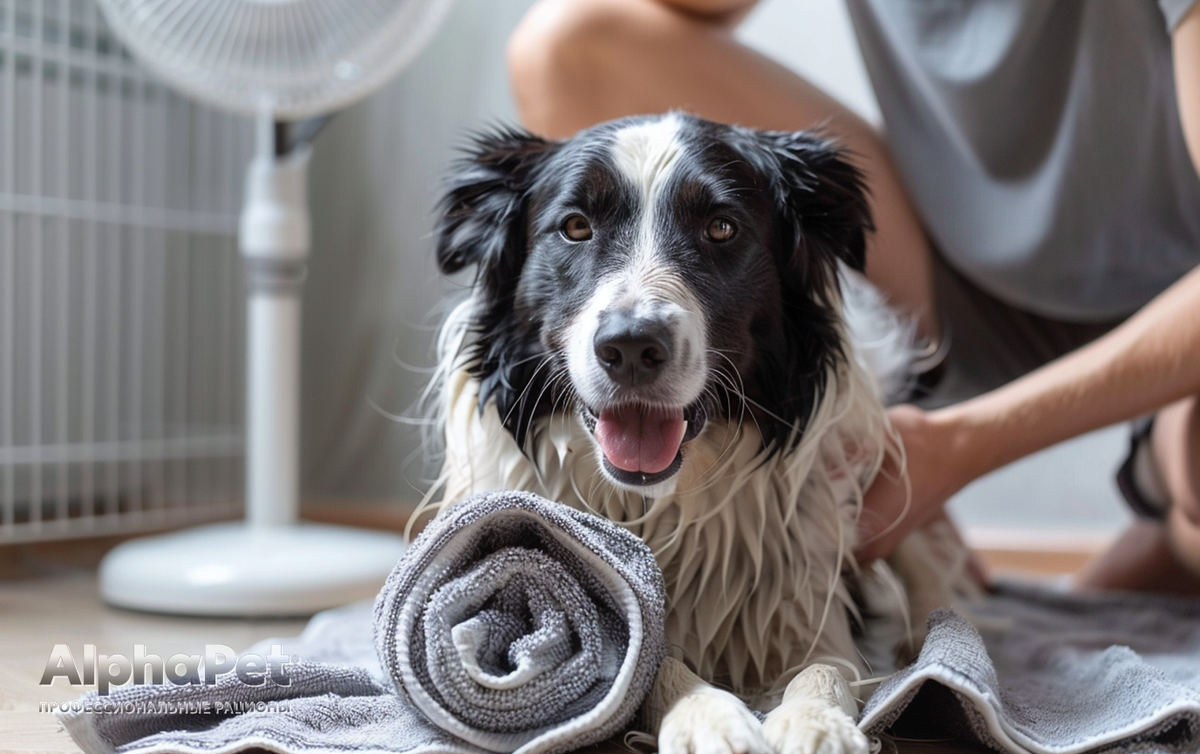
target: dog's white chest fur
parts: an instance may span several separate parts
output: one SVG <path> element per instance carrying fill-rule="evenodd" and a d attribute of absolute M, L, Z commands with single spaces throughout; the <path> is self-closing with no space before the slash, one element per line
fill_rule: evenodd
<path fill-rule="evenodd" d="M 780 690 L 799 669 L 817 660 L 863 669 L 852 641 L 849 623 L 854 606 L 844 578 L 862 486 L 879 469 L 887 433 L 884 414 L 861 368 L 853 364 L 828 380 L 831 386 L 793 451 L 768 455 L 750 415 L 737 424 L 714 420 L 686 449 L 686 461 L 671 494 L 654 499 L 614 487 L 603 478 L 588 434 L 574 413 L 554 413 L 531 432 L 532 459 L 520 453 L 493 405 L 478 410 L 478 384 L 463 368 L 451 373 L 444 385 L 446 446 L 444 502 L 451 504 L 471 494 L 499 488 L 526 490 L 625 524 L 651 547 L 665 576 L 669 598 L 667 641 L 700 676 L 752 698 Z"/>

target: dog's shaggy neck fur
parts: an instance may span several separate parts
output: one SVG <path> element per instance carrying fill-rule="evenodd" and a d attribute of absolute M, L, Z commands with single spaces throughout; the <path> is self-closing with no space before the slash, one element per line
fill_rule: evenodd
<path fill-rule="evenodd" d="M 842 572 L 852 569 L 853 530 L 864 488 L 894 447 L 874 380 L 856 358 L 839 359 L 824 381 L 824 394 L 784 453 L 763 444 L 762 435 L 748 412 L 741 421 L 715 420 L 687 447 L 687 460 L 671 494 L 653 499 L 609 484 L 601 473 L 593 444 L 572 406 L 564 406 L 533 424 L 524 453 L 506 428 L 494 402 L 479 403 L 480 384 L 472 369 L 470 321 L 480 303 L 472 299 L 461 304 L 445 325 L 440 344 L 440 379 L 430 386 L 444 427 L 446 455 L 442 475 L 421 509 L 440 509 L 476 492 L 500 488 L 528 490 L 624 524 L 652 548 L 665 575 L 669 597 L 667 628 L 670 645 L 702 678 L 727 687 L 747 699 L 772 698 L 803 666 L 818 660 L 847 667 L 851 675 L 865 670 L 852 641 L 855 604 Z M 441 490 L 441 503 L 428 503 Z"/>

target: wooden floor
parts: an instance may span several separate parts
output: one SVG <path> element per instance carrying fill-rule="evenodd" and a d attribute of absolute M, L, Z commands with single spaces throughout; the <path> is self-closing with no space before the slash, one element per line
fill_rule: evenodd
<path fill-rule="evenodd" d="M 305 622 L 294 620 L 217 620 L 158 616 L 124 611 L 103 606 L 97 596 L 95 562 L 111 542 L 70 542 L 36 547 L 0 548 L 0 752 L 20 752 L 24 754 L 79 751 L 51 714 L 40 709 L 44 703 L 62 702 L 78 697 L 86 688 L 69 686 L 61 677 L 49 686 L 38 685 L 54 644 L 67 644 L 78 657 L 84 644 L 96 644 L 99 652 L 132 654 L 134 644 L 145 644 L 150 652 L 165 655 L 177 652 L 194 653 L 206 644 L 221 643 L 240 649 L 268 636 L 291 636 L 299 633 Z M 936 743 L 900 742 L 900 752 L 953 752 L 976 751 L 950 742 Z M 1032 570 L 1055 571 L 1075 561 L 1044 563 L 1036 559 L 1027 563 Z M 1010 557 L 1003 565 L 1021 567 L 1021 560 Z M 996 556 L 985 558 L 996 563 Z"/>
<path fill-rule="evenodd" d="M 221 643 L 240 649 L 269 636 L 296 636 L 305 624 L 302 620 L 216 620 L 155 616 L 105 607 L 98 598 L 95 568 L 91 566 L 93 544 L 71 543 L 73 564 L 63 565 L 61 556 L 49 564 L 26 548 L 0 555 L 0 752 L 42 753 L 80 752 L 51 714 L 40 709 L 43 704 L 73 700 L 92 687 L 73 687 L 60 677 L 50 686 L 38 685 L 55 643 L 68 645 L 78 660 L 84 644 L 95 644 L 100 652 L 132 654 L 134 644 L 146 644 L 148 651 L 165 656 L 178 652 L 193 654 L 207 644 Z"/>

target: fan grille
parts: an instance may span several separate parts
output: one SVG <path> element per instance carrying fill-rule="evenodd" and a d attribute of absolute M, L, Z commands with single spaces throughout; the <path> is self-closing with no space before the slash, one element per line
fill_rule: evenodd
<path fill-rule="evenodd" d="M 452 0 L 99 0 L 110 24 L 142 62 L 176 87 L 213 106 L 252 115 L 270 114 L 278 119 L 298 119 L 320 115 L 351 104 L 384 83 L 416 55 L 432 35 Z"/>

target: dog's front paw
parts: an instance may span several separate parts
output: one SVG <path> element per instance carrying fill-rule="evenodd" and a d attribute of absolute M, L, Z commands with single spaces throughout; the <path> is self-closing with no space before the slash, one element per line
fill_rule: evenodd
<path fill-rule="evenodd" d="M 762 725 L 742 702 L 730 693 L 716 689 L 708 688 L 691 693 L 677 702 L 665 716 L 659 730 L 659 754 L 772 754 L 763 735 Z"/>
<path fill-rule="evenodd" d="M 868 738 L 857 728 L 854 720 L 842 710 L 821 700 L 799 700 L 784 704 L 769 714 L 763 726 L 765 738 L 775 754 L 869 754 Z"/>

